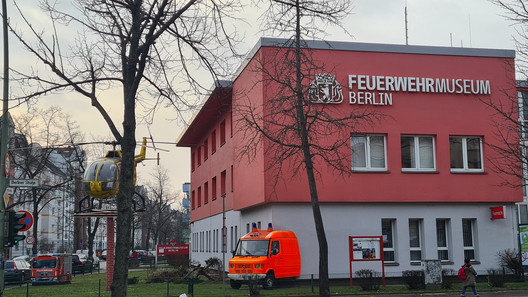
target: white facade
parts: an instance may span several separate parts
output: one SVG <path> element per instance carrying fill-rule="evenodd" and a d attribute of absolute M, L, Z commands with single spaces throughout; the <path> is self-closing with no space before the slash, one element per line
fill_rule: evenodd
<path fill-rule="evenodd" d="M 422 204 L 418 203 L 406 204 L 400 203 L 382 204 L 324 203 L 321 207 L 329 250 L 329 278 L 349 278 L 349 236 L 382 236 L 381 219 L 388 219 L 394 222 L 393 236 L 395 261 L 386 261 L 385 272 L 386 276 L 401 276 L 401 272 L 407 270 L 421 270 L 421 262 L 412 262 L 410 255 L 410 235 L 409 220 L 419 221 L 420 231 L 419 242 L 423 260 L 431 260 L 438 259 L 437 233 L 437 220 L 446 221 L 448 260 L 442 261 L 442 268 L 457 270 L 464 261 L 464 249 L 462 220 L 469 220 L 473 221 L 473 245 L 476 259 L 474 266 L 479 274 L 486 274 L 486 270 L 498 268 L 497 252 L 517 246 L 517 218 L 514 204 L 505 205 L 506 219 L 492 220 L 490 208 L 497 204 L 459 204 L 455 207 L 450 204 L 436 203 Z M 253 221 L 266 229 L 268 222 L 272 222 L 275 230 L 293 230 L 298 238 L 301 252 L 301 278 L 309 278 L 313 275 L 318 278 L 318 259 L 305 256 L 318 254 L 318 244 L 311 206 L 307 204 L 292 204 L 280 203 L 246 210 L 242 212 L 231 211 L 226 214 L 227 240 L 226 263 L 232 257 L 231 250 L 235 249 L 236 239 L 247 233 Z M 191 261 L 203 263 L 210 257 L 222 258 L 221 241 L 222 216 L 218 215 L 192 223 Z M 363 268 L 368 268 L 381 273 L 381 262 L 355 262 L 351 263 L 353 272 Z"/>

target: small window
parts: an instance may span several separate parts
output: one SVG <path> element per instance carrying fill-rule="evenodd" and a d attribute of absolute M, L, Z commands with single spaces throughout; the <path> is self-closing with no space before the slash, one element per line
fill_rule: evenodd
<path fill-rule="evenodd" d="M 221 195 L 225 195 L 226 193 L 226 172 L 225 170 L 221 172 Z"/>
<path fill-rule="evenodd" d="M 438 258 L 442 261 L 449 261 L 449 243 L 448 236 L 449 220 L 447 219 L 437 219 L 436 222 L 437 247 L 437 252 Z"/>
<path fill-rule="evenodd" d="M 382 226 L 383 246 L 384 258 L 385 262 L 396 262 L 395 252 L 394 245 L 395 247 L 394 240 L 394 236 L 395 220 L 391 219 L 382 219 Z"/>
<path fill-rule="evenodd" d="M 200 166 L 201 165 L 201 161 L 202 147 L 199 146 L 197 149 L 197 166 Z"/>
<path fill-rule="evenodd" d="M 208 158 L 208 141 L 206 140 L 204 141 L 203 150 L 203 158 L 205 162 Z"/>
<path fill-rule="evenodd" d="M 422 234 L 421 230 L 422 226 L 422 219 L 409 219 L 409 237 L 410 255 L 411 263 L 421 262 L 422 258 Z"/>
<path fill-rule="evenodd" d="M 212 134 L 211 135 L 211 153 L 212 155 L 215 151 L 216 153 L 216 130 L 213 130 Z"/>
<path fill-rule="evenodd" d="M 475 234 L 475 230 L 476 220 L 472 219 L 463 219 L 462 222 L 463 241 L 464 251 L 464 258 L 467 258 L 471 260 L 476 260 Z"/>
<path fill-rule="evenodd" d="M 209 189 L 208 189 L 209 187 L 208 182 L 205 182 L 204 187 L 204 204 L 207 204 L 209 199 L 208 193 L 209 195 Z"/>
<path fill-rule="evenodd" d="M 196 199 L 195 195 L 195 191 L 193 190 L 191 194 L 191 208 L 194 209 L 195 209 L 195 199 Z"/>
<path fill-rule="evenodd" d="M 483 172 L 482 158 L 483 160 L 482 151 L 482 137 L 477 137 L 450 136 L 450 154 L 451 172 Z"/>
<path fill-rule="evenodd" d="M 220 124 L 220 144 L 223 145 L 226 141 L 225 120 L 223 120 Z"/>
<path fill-rule="evenodd" d="M 364 171 L 383 171 L 387 170 L 386 149 L 386 139 L 384 135 L 352 135 L 351 138 L 352 160 L 352 170 Z"/>
<path fill-rule="evenodd" d="M 200 207 L 201 207 L 201 201 L 202 191 L 201 187 L 198 187 L 197 194 L 197 206 Z"/>
<path fill-rule="evenodd" d="M 434 137 L 430 136 L 401 136 L 401 153 L 402 171 L 428 171 L 435 170 L 435 152 Z"/>
<path fill-rule="evenodd" d="M 212 178 L 212 194 L 211 196 L 213 201 L 217 199 L 217 180 L 216 176 Z"/>

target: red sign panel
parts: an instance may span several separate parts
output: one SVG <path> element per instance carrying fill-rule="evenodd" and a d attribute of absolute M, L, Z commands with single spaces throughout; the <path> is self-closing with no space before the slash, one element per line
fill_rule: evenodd
<path fill-rule="evenodd" d="M 18 231 L 20 231 L 20 232 L 29 230 L 32 227 L 33 223 L 33 217 L 31 213 L 25 210 L 16 211 L 19 213 L 25 213 L 26 215 L 25 217 L 19 220 L 19 224 L 23 224 L 26 226 Z"/>
<path fill-rule="evenodd" d="M 169 255 L 188 255 L 189 253 L 189 245 L 187 244 L 182 245 L 174 244 L 170 244 L 168 245 L 157 245 L 157 254 L 158 256 Z"/>
<path fill-rule="evenodd" d="M 505 218 L 504 207 L 502 206 L 498 206 L 500 207 L 492 207 L 491 210 L 491 218 L 492 220 L 499 219 L 503 219 Z"/>

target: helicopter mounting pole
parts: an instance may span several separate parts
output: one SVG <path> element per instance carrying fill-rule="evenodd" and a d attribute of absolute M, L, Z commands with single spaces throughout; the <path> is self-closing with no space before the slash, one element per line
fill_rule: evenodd
<path fill-rule="evenodd" d="M 8 128 L 8 89 L 9 76 L 8 78 L 9 70 L 8 36 L 7 19 L 7 13 L 6 0 L 2 0 L 3 37 L 4 45 L 4 68 L 3 91 L 3 110 L 1 120 L 0 156 L 0 169 L 6 168 L 5 162 L 7 154 Z M 4 199 L 1 199 L 0 206 L 0 296 L 3 296 L 5 286 L 4 285 L 4 242 L 5 210 Z M 4 197 L 6 190 L 7 179 L 6 174 L 7 170 L 0 170 L 0 192 Z"/>

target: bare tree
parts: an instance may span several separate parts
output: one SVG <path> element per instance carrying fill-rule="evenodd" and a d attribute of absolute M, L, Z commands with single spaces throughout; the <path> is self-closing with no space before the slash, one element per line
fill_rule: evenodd
<path fill-rule="evenodd" d="M 229 51 L 233 49 L 232 39 L 222 20 L 232 15 L 232 11 L 236 6 L 233 1 L 208 0 L 204 1 L 190 0 L 186 1 L 156 0 L 78 0 L 74 2 L 75 12 L 70 7 L 59 7 L 57 2 L 42 1 L 42 6 L 52 22 L 50 36 L 32 26 L 28 18 L 23 18 L 33 34 L 33 39 L 13 30 L 19 41 L 50 71 L 50 75 L 16 72 L 22 85 L 30 86 L 30 91 L 19 98 L 29 100 L 61 90 L 74 91 L 87 98 L 105 120 L 112 134 L 121 146 L 123 155 L 120 173 L 120 185 L 117 197 L 117 220 L 116 253 L 112 291 L 112 296 L 126 296 L 128 254 L 131 241 L 130 234 L 132 218 L 132 197 L 134 193 L 134 152 L 136 144 L 137 106 L 143 107 L 152 120 L 154 110 L 162 107 L 162 101 L 180 111 L 192 107 L 188 102 L 187 93 L 200 94 L 203 81 L 203 72 L 193 72 L 197 67 L 208 71 L 214 80 L 221 71 L 227 70 L 225 57 L 231 58 L 233 54 L 225 55 L 225 48 Z M 122 89 L 123 118 L 120 130 L 103 105 L 101 98 L 102 91 L 115 87 Z M 65 28 L 78 28 L 79 32 L 70 52 L 62 46 L 63 37 L 58 34 Z"/>
<path fill-rule="evenodd" d="M 170 188 L 170 183 L 168 173 L 166 169 L 158 165 L 153 173 L 151 182 L 147 182 L 148 196 L 146 203 L 146 210 L 144 214 L 142 214 L 143 219 L 142 220 L 144 230 L 147 230 L 148 235 L 148 239 L 152 241 L 154 245 L 160 244 L 160 235 L 163 230 L 175 228 L 171 223 L 172 218 L 171 207 L 175 197 Z"/>
<path fill-rule="evenodd" d="M 354 114 L 342 114 L 336 110 L 320 104 L 316 105 L 310 102 L 310 92 L 314 91 L 310 84 L 318 74 L 331 71 L 333 66 L 324 64 L 313 59 L 309 44 L 303 38 L 320 36 L 324 31 L 324 25 L 340 25 L 340 21 L 350 13 L 350 1 L 329 1 L 271 0 L 269 8 L 263 15 L 262 20 L 270 31 L 290 37 L 287 41 L 276 45 L 276 51 L 256 58 L 253 70 L 262 74 L 262 80 L 257 83 L 266 86 L 266 98 L 262 107 L 248 98 L 234 104 L 233 108 L 242 122 L 238 123 L 239 133 L 243 133 L 248 144 L 241 150 L 241 156 L 246 156 L 250 161 L 259 149 L 264 148 L 266 154 L 271 157 L 266 170 L 274 170 L 277 183 L 279 178 L 288 179 L 292 176 L 284 176 L 283 168 L 290 168 L 294 175 L 304 172 L 308 182 L 315 227 L 319 245 L 319 288 L 320 296 L 329 296 L 328 259 L 328 247 L 319 202 L 317 175 L 322 168 L 316 168 L 316 164 L 324 164 L 342 174 L 349 173 L 349 134 L 360 125 L 372 125 L 381 115 L 364 110 Z"/>
<path fill-rule="evenodd" d="M 35 108 L 30 109 L 26 114 L 14 118 L 15 130 L 18 134 L 15 147 L 10 153 L 15 167 L 15 178 L 30 179 L 40 179 L 43 184 L 39 187 L 35 187 L 28 190 L 19 190 L 17 196 L 18 198 L 13 205 L 22 205 L 30 202 L 34 219 L 33 226 L 33 235 L 35 242 L 32 247 L 34 254 L 38 253 L 39 241 L 38 234 L 39 214 L 51 201 L 67 197 L 57 197 L 56 193 L 60 190 L 68 193 L 68 196 L 74 196 L 76 187 L 72 186 L 79 178 L 84 166 L 84 154 L 79 148 L 71 147 L 66 150 L 59 146 L 70 140 L 80 141 L 82 137 L 79 133 L 78 128 L 72 120 L 62 112 L 60 108 L 53 106 L 46 110 Z M 64 157 L 58 160 L 59 155 Z"/>
<path fill-rule="evenodd" d="M 528 8 L 525 1 L 519 0 L 489 0 L 504 11 L 503 16 L 514 24 L 517 34 L 514 38 L 516 46 L 515 69 L 517 73 L 512 73 L 511 77 L 525 76 L 524 80 L 517 81 L 516 85 L 506 90 L 502 90 L 507 101 L 499 103 L 494 102 L 489 98 L 478 98 L 480 102 L 495 112 L 497 118 L 491 122 L 495 129 L 495 136 L 499 140 L 498 144 L 484 143 L 496 152 L 496 157 L 488 160 L 493 170 L 500 173 L 503 178 L 502 186 L 515 187 L 526 186 L 528 174 L 528 84 L 526 78 L 528 74 L 528 29 L 527 25 L 528 19 Z M 511 89 L 521 90 L 520 96 Z M 514 69 L 513 65 L 505 65 L 507 69 Z"/>

